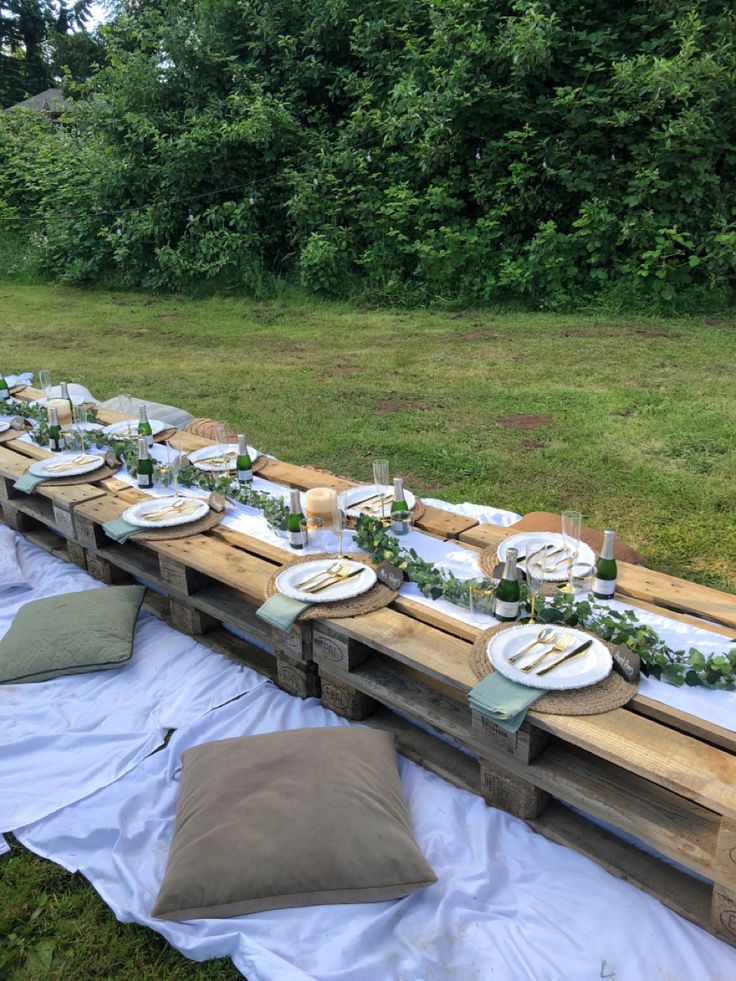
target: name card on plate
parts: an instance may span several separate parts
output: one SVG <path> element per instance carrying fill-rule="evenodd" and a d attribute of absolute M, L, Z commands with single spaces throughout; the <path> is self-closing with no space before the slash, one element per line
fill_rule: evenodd
<path fill-rule="evenodd" d="M 629 649 L 626 644 L 620 644 L 612 650 L 613 664 L 613 668 L 627 681 L 631 683 L 638 682 L 640 675 L 640 657 Z"/>
<path fill-rule="evenodd" d="M 398 567 L 384 560 L 376 570 L 377 579 L 393 590 L 399 590 L 404 580 L 404 571 Z"/>

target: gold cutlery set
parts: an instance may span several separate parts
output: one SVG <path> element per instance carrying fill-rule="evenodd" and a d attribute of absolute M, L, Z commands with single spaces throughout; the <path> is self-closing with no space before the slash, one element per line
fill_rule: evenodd
<path fill-rule="evenodd" d="M 201 502 L 199 500 L 187 499 L 182 498 L 179 502 L 142 513 L 141 517 L 147 520 L 158 521 L 166 520 L 170 517 L 176 517 L 189 514 L 195 511 L 199 508 Z"/>
<path fill-rule="evenodd" d="M 361 574 L 364 570 L 363 565 L 357 568 L 337 561 L 326 569 L 319 572 L 296 584 L 296 588 L 301 589 L 305 592 L 315 594 Z"/>
<path fill-rule="evenodd" d="M 348 510 L 359 510 L 373 516 L 382 511 L 386 506 L 390 506 L 394 498 L 393 491 L 382 494 L 375 494 L 350 504 Z"/>
<path fill-rule="evenodd" d="M 44 468 L 45 473 L 61 473 L 67 470 L 75 469 L 79 467 L 88 465 L 98 459 L 96 456 L 81 455 L 71 459 L 66 459 L 50 465 Z"/>
<path fill-rule="evenodd" d="M 588 640 L 555 660 L 553 656 L 567 651 L 573 640 L 572 634 L 563 633 L 560 637 L 550 626 L 541 629 L 537 638 L 520 651 L 506 658 L 509 663 L 513 664 L 530 654 L 536 646 L 546 646 L 545 650 L 532 661 L 520 668 L 521 672 L 527 674 L 533 673 L 537 676 L 542 676 L 584 654 L 592 644 L 592 640 Z M 549 663 L 545 663 L 550 657 L 554 659 Z"/>

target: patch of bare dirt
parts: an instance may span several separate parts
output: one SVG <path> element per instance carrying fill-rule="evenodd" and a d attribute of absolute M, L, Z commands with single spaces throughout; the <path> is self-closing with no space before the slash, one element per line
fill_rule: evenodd
<path fill-rule="evenodd" d="M 553 422 L 553 418 L 549 415 L 543 414 L 513 414 L 505 417 L 500 417 L 496 422 L 501 426 L 508 428 L 530 430 L 542 427 Z"/>
<path fill-rule="evenodd" d="M 534 440 L 525 440 L 520 443 L 520 448 L 523 450 L 530 450 L 547 448 L 549 444 L 540 441 Z"/>
<path fill-rule="evenodd" d="M 334 377 L 352 377 L 361 373 L 361 368 L 355 365 L 338 365 L 319 369 L 326 375 Z"/>
<path fill-rule="evenodd" d="M 410 400 L 397 398 L 380 401 L 376 407 L 375 411 L 379 413 L 390 413 L 407 409 L 413 409 L 425 411 L 431 408 L 430 404 L 423 400 Z"/>
<path fill-rule="evenodd" d="M 416 495 L 422 497 L 435 497 L 439 495 L 442 489 L 441 485 L 432 482 L 406 471 L 402 471 L 400 475 L 403 476 L 405 488 L 409 490 Z"/>

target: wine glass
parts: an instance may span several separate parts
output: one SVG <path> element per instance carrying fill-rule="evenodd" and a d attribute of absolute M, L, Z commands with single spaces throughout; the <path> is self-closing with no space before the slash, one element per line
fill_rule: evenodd
<path fill-rule="evenodd" d="M 545 580 L 545 569 L 549 544 L 539 541 L 532 541 L 527 543 L 526 552 L 525 570 L 527 582 L 531 598 L 530 623 L 535 623 L 536 605 L 542 586 Z"/>
<path fill-rule="evenodd" d="M 48 369 L 42 369 L 38 371 L 39 381 L 39 387 L 45 394 L 47 400 L 49 399 L 51 386 L 51 371 Z"/>
<path fill-rule="evenodd" d="M 343 547 L 343 536 L 347 521 L 348 495 L 348 491 L 343 491 L 336 496 L 333 503 L 332 514 L 333 527 L 338 537 L 338 557 L 342 557 Z"/>
<path fill-rule="evenodd" d="M 171 441 L 166 441 L 167 451 L 167 460 L 175 497 L 179 498 L 179 485 L 178 480 L 181 467 L 183 463 L 181 449 L 176 447 Z"/>
<path fill-rule="evenodd" d="M 221 458 L 222 462 L 216 465 L 216 470 L 224 475 L 229 469 L 229 462 L 226 457 L 228 451 L 229 437 L 229 426 L 223 421 L 217 421 L 213 432 L 213 436 L 217 449 L 217 457 Z"/>
<path fill-rule="evenodd" d="M 376 494 L 381 496 L 380 504 L 381 506 L 381 518 L 385 518 L 385 501 L 384 499 L 389 480 L 389 463 L 387 459 L 378 459 L 373 462 L 373 475 Z"/>
<path fill-rule="evenodd" d="M 73 406 L 73 426 L 75 434 L 75 442 L 77 442 L 82 452 L 86 452 L 86 428 L 88 420 L 88 406 L 83 404 Z"/>
<path fill-rule="evenodd" d="M 582 528 L 582 515 L 579 511 L 570 510 L 562 512 L 562 532 L 563 540 L 566 550 L 569 554 L 568 577 L 568 582 L 565 588 L 566 592 L 572 592 L 572 570 L 578 555 L 580 539 Z"/>
<path fill-rule="evenodd" d="M 125 429 L 121 431 L 120 436 L 129 438 L 137 436 L 137 422 L 132 418 L 133 404 L 133 400 L 131 394 L 122 394 L 117 398 L 118 410 L 122 415 L 125 425 Z"/>

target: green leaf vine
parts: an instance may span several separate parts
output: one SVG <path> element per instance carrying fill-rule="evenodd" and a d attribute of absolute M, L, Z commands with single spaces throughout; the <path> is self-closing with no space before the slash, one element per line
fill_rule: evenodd
<path fill-rule="evenodd" d="M 644 673 L 675 686 L 701 686 L 718 690 L 736 690 L 736 648 L 708 657 L 696 648 L 677 650 L 670 648 L 652 627 L 640 622 L 633 610 L 618 611 L 596 602 L 591 593 L 586 599 L 577 600 L 570 594 L 557 592 L 553 598 L 540 597 L 537 607 L 538 620 L 547 623 L 562 623 L 588 630 L 614 645 L 625 644 L 640 657 Z M 423 595 L 433 599 L 443 598 L 457 606 L 468 608 L 470 587 L 488 588 L 493 582 L 487 579 L 462 580 L 420 558 L 413 548 L 402 548 L 397 538 L 388 534 L 379 520 L 363 515 L 357 520 L 356 543 L 376 562 L 388 561 L 404 570 L 407 579 L 418 586 Z M 525 609 L 529 610 L 529 592 L 523 586 L 522 599 Z"/>

